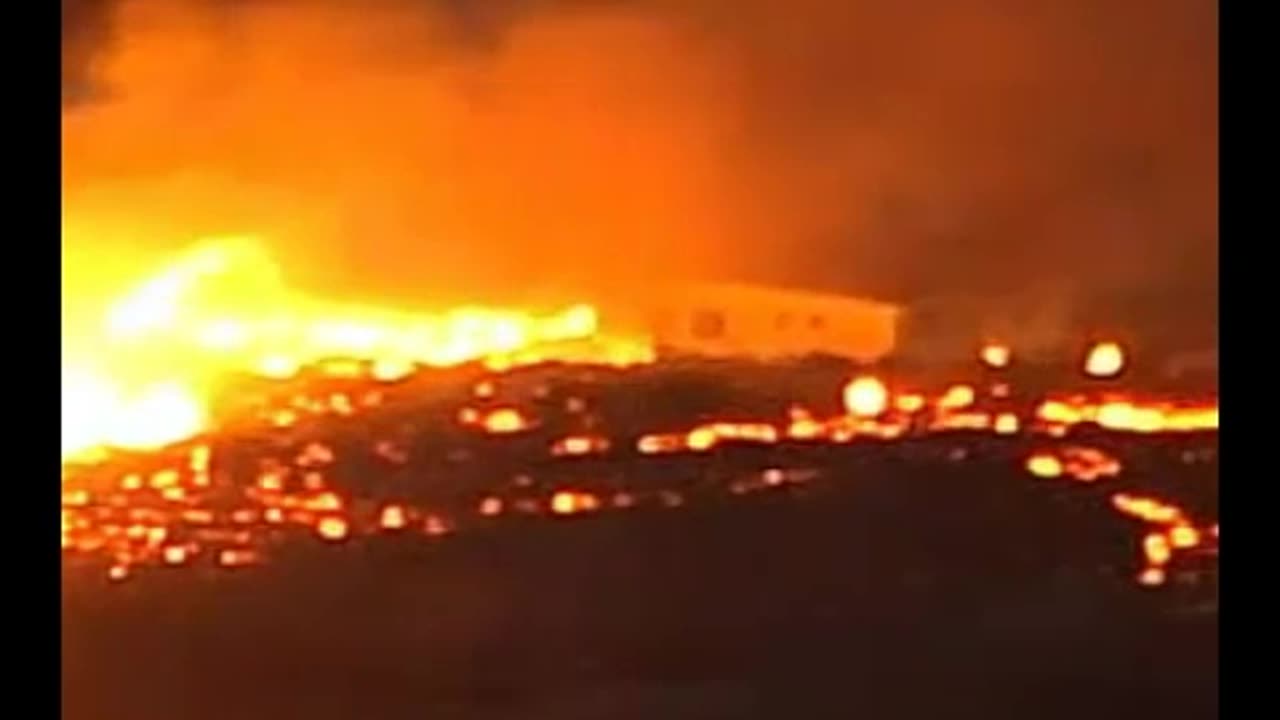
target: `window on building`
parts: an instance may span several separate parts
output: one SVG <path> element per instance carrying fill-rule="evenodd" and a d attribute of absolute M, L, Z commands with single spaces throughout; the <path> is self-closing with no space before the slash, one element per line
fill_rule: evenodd
<path fill-rule="evenodd" d="M 725 334 L 727 322 L 723 313 L 719 311 L 701 310 L 694 313 L 691 324 L 691 330 L 693 337 L 701 339 L 715 339 L 721 337 Z"/>
<path fill-rule="evenodd" d="M 793 322 L 793 319 L 791 314 L 787 312 L 781 312 L 776 318 L 775 325 L 778 330 L 788 330 L 791 326 Z"/>
<path fill-rule="evenodd" d="M 814 330 L 823 330 L 826 326 L 826 319 L 820 315 L 812 315 L 809 319 L 809 327 Z"/>

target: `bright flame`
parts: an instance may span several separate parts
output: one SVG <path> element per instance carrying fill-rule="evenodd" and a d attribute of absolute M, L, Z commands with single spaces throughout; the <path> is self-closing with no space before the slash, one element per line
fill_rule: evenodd
<path fill-rule="evenodd" d="M 889 398 L 888 390 L 883 382 L 877 378 L 869 376 L 863 376 L 853 380 L 846 385 L 843 392 L 844 406 L 849 413 L 856 416 L 869 418 L 878 416 L 884 413 L 888 406 Z"/>
<path fill-rule="evenodd" d="M 1085 373 L 1090 376 L 1100 378 L 1107 378 L 1117 376 L 1124 368 L 1126 359 L 1123 349 L 1117 342 L 1103 342 L 1097 344 L 1090 349 L 1086 357 L 1084 368 Z"/>
<path fill-rule="evenodd" d="M 1043 453 L 1037 453 L 1028 458 L 1026 462 L 1026 469 L 1034 476 L 1045 478 L 1055 478 L 1061 476 L 1064 470 L 1063 465 L 1059 459 L 1053 454 Z"/>
<path fill-rule="evenodd" d="M 597 310 L 581 304 L 550 315 L 469 307 L 438 314 L 417 314 L 321 302 L 292 293 L 281 280 L 279 270 L 255 240 L 231 239 L 200 245 L 114 302 L 87 333 L 64 328 L 64 345 L 73 354 L 63 359 L 62 454 L 65 461 L 107 447 L 143 449 L 167 445 L 199 434 L 212 423 L 209 399 L 221 379 L 230 371 L 245 371 L 276 379 L 292 377 L 302 366 L 337 357 L 360 361 L 355 370 L 385 382 L 399 381 L 421 366 L 440 367 L 481 360 L 505 367 L 553 358 L 619 365 L 653 360 L 647 340 L 608 338 L 600 335 Z M 77 301 L 74 287 L 63 303 Z M 83 275 L 94 268 L 73 268 Z"/>
<path fill-rule="evenodd" d="M 998 343 L 989 343 L 982 347 L 980 353 L 980 358 L 985 365 L 994 369 L 1000 369 L 1008 367 L 1012 358 L 1012 353 L 1010 348 L 1006 345 Z"/>

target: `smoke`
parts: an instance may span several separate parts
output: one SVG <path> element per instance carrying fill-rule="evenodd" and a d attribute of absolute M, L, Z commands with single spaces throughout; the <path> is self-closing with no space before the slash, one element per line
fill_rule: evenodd
<path fill-rule="evenodd" d="M 508 297 L 521 292 L 639 292 L 655 278 L 734 278 L 800 284 L 905 298 L 955 292 L 995 294 L 1047 287 L 1074 296 L 1130 289 L 1176 289 L 1207 302 L 1217 285 L 1217 9 L 1209 0 L 940 0 L 538 1 L 119 1 L 97 14 L 68 10 L 73 30 L 64 29 L 64 143 L 64 216 L 94 230 L 63 239 L 68 248 L 109 246 L 166 249 L 202 233 L 260 231 L 304 282 L 346 292 L 406 292 L 430 300 L 461 295 Z"/>

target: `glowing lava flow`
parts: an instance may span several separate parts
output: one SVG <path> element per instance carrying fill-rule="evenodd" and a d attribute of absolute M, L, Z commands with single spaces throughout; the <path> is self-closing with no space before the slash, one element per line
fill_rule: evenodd
<path fill-rule="evenodd" d="M 210 424 L 209 397 L 220 379 L 233 370 L 286 378 L 306 364 L 337 357 L 372 362 L 380 379 L 397 380 L 419 365 L 441 367 L 484 359 L 497 368 L 555 359 L 619 365 L 651 361 L 653 352 L 646 340 L 603 337 L 599 332 L 597 311 L 583 304 L 549 315 L 471 307 L 430 315 L 320 302 L 291 293 L 280 279 L 276 265 L 252 240 L 228 240 L 202 244 L 109 306 L 100 321 L 87 335 L 64 331 L 61 457 L 66 461 L 106 447 L 142 449 L 167 445 L 200 433 Z"/>

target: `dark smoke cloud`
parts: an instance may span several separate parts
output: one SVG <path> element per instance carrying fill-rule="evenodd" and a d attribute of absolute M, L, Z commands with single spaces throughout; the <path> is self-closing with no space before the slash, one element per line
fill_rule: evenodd
<path fill-rule="evenodd" d="M 901 297 L 962 293 L 1042 292 L 1078 297 L 1142 291 L 1204 305 L 1215 301 L 1217 264 L 1217 6 L 1209 0 L 737 0 L 517 0 L 410 2 L 126 2 L 105 13 L 97 3 L 64 1 L 64 87 L 93 77 L 106 99 L 66 106 L 64 191 L 86 207 L 103 208 L 129 197 L 199 228 L 254 223 L 277 234 L 283 251 L 318 282 L 372 286 L 641 287 L 651 274 L 749 278 Z"/>

